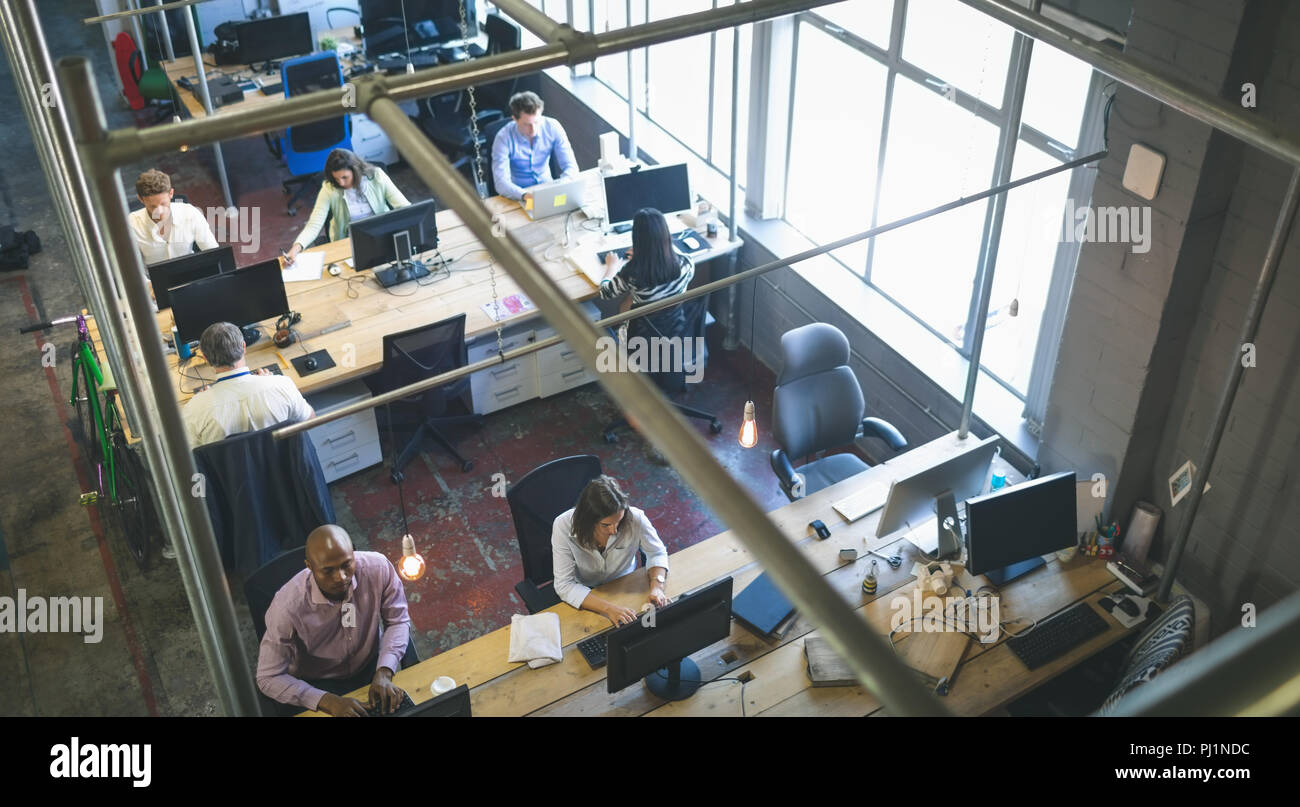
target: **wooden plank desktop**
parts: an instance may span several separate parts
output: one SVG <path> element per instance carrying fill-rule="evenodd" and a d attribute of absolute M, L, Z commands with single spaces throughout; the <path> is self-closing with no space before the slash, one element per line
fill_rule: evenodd
<path fill-rule="evenodd" d="M 606 691 L 605 668 L 591 670 L 574 643 L 611 626 L 607 618 L 560 603 L 550 609 L 560 616 L 563 661 L 534 670 L 508 661 L 509 625 L 395 673 L 394 679 L 417 704 L 430 699 L 433 679 L 444 675 L 469 686 L 474 716 L 566 715 L 665 716 L 694 715 L 740 716 L 740 683 L 727 681 L 706 685 L 689 699 L 665 704 L 638 683 L 612 695 Z M 899 477 L 952 456 L 968 446 L 952 433 L 772 512 L 770 516 L 807 558 L 882 637 L 888 634 L 894 596 L 910 596 L 912 563 L 923 559 L 906 538 L 874 536 L 879 510 L 850 525 L 832 510 L 831 503 L 880 477 Z M 751 673 L 754 678 L 743 686 L 747 715 L 865 715 L 882 713 L 882 705 L 861 687 L 813 687 L 807 676 L 803 640 L 818 633 L 801 614 L 780 641 L 762 640 L 733 622 L 729 637 L 691 656 L 708 680 Z M 971 641 L 949 696 L 940 700 L 957 715 L 983 714 L 1010 701 L 1124 636 L 1128 631 L 1103 612 L 1110 629 L 1044 667 L 1030 671 L 1005 647 L 1005 635 L 990 646 Z M 1078 557 L 1064 564 L 1053 558 L 1048 565 L 1008 584 L 1002 592 L 1002 620 L 1021 616 L 1040 620 L 1084 598 L 1092 603 L 1119 585 L 1100 560 Z M 671 555 L 667 595 L 674 597 L 730 575 L 737 594 L 763 571 L 734 532 L 727 531 Z M 595 589 L 603 598 L 637 610 L 647 597 L 645 570 L 640 570 Z M 906 560 L 897 571 L 880 562 L 877 595 L 863 595 L 860 585 L 873 557 L 864 551 L 896 546 Z M 807 523 L 821 518 L 833 533 L 824 542 L 808 535 Z M 850 564 L 839 559 L 840 548 L 857 548 L 860 559 Z M 368 687 L 349 694 L 364 701 Z"/>

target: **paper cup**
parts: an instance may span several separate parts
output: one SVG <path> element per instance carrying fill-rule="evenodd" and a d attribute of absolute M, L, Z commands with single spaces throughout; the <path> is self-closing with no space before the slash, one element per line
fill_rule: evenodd
<path fill-rule="evenodd" d="M 435 695 L 441 695 L 455 688 L 456 684 L 453 678 L 446 676 L 440 676 L 432 682 L 432 689 Z"/>

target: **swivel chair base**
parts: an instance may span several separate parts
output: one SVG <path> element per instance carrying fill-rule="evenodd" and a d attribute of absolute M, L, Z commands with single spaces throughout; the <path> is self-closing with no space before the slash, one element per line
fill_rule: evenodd
<path fill-rule="evenodd" d="M 439 429 L 439 425 L 471 424 L 482 425 L 482 415 L 471 415 L 441 417 L 421 422 L 418 428 L 401 452 L 395 459 L 390 477 L 395 484 L 405 480 L 402 471 L 409 462 L 421 452 L 424 438 L 428 435 L 459 463 L 462 472 L 467 472 L 473 468 L 473 462 L 463 457 Z"/>
<path fill-rule="evenodd" d="M 674 403 L 675 407 L 683 414 L 689 417 L 709 421 L 709 428 L 711 433 L 718 434 L 722 432 L 722 425 L 719 419 L 714 415 L 699 409 L 682 404 Z M 608 425 L 603 433 L 604 440 L 608 443 L 613 444 L 618 442 L 617 431 L 630 425 L 625 418 L 621 418 Z"/>

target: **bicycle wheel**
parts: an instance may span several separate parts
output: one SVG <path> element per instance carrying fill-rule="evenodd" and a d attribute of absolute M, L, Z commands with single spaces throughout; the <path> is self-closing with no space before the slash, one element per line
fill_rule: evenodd
<path fill-rule="evenodd" d="M 115 527 L 142 571 L 147 570 L 150 550 L 157 538 L 159 527 L 149 484 L 149 477 L 138 452 L 127 445 L 124 434 L 119 429 L 115 429 L 112 440 L 114 484 L 112 488 L 116 494 L 111 504 Z"/>
<path fill-rule="evenodd" d="M 73 437 L 80 447 L 86 461 L 91 467 L 91 471 L 95 474 L 95 467 L 102 458 L 99 436 L 99 425 L 96 420 L 91 396 L 97 395 L 90 367 L 77 359 L 79 347 L 78 342 L 73 342 L 69 350 L 69 355 L 73 356 L 73 370 L 71 402 L 76 414 Z"/>

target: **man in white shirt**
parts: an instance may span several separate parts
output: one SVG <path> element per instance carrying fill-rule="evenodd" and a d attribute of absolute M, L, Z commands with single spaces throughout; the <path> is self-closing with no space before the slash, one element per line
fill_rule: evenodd
<path fill-rule="evenodd" d="M 245 346 L 241 330 L 231 323 L 219 322 L 211 325 L 201 334 L 199 350 L 216 374 L 216 381 L 196 394 L 183 408 L 182 417 L 193 448 L 222 440 L 231 435 L 266 428 L 287 420 L 299 421 L 312 417 L 315 413 L 290 379 L 261 370 L 249 371 L 244 356 Z"/>
<path fill-rule="evenodd" d="M 130 213 L 128 219 L 135 240 L 146 265 L 192 253 L 194 243 L 202 250 L 216 248 L 218 244 L 208 223 L 199 209 L 184 202 L 172 202 L 173 190 L 169 175 L 154 168 L 139 174 L 136 184 L 137 196 L 145 208 Z"/>

